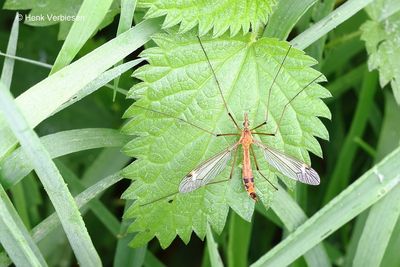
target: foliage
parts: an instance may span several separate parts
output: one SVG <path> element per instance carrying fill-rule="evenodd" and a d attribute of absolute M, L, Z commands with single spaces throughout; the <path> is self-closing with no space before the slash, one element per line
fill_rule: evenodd
<path fill-rule="evenodd" d="M 217 8 L 208 1 L 175 1 L 137 0 L 104 1 L 93 7 L 94 0 L 64 1 L 22 1 L 6 0 L 0 15 L 0 104 L 0 266 L 16 265 L 31 266 L 99 266 L 99 258 L 104 266 L 184 266 L 196 264 L 203 266 L 356 266 L 361 265 L 400 266 L 399 175 L 400 150 L 399 107 L 394 100 L 398 90 L 398 37 L 399 4 L 397 0 L 300 1 L 282 0 L 214 1 Z M 229 107 L 238 122 L 242 122 L 244 110 L 250 112 L 251 124 L 255 125 L 263 120 L 268 89 L 289 45 L 287 38 L 293 46 L 272 90 L 267 130 L 272 130 L 288 98 L 321 73 L 327 77 L 326 89 L 315 82 L 291 103 L 276 137 L 261 137 L 265 143 L 311 163 L 321 176 L 321 184 L 317 187 L 296 184 L 274 172 L 256 149 L 262 171 L 280 188 L 275 193 L 264 180 L 256 176 L 256 187 L 262 200 L 255 205 L 246 195 L 240 180 L 241 163 L 237 163 L 233 178 L 229 184 L 210 185 L 185 195 L 180 194 L 140 207 L 139 205 L 175 192 L 182 177 L 201 161 L 235 141 L 235 137 L 213 137 L 181 121 L 132 106 L 132 102 L 166 112 L 210 130 L 223 132 L 236 130 L 223 109 L 220 95 L 195 35 L 198 31 L 218 76 Z M 12 9 L 22 14 L 79 15 L 90 17 L 89 23 L 40 21 L 21 24 Z M 394 90 L 377 90 L 379 79 Z M 136 161 L 120 152 L 123 146 L 126 153 L 136 156 Z M 132 239 L 135 245 L 147 243 L 139 248 L 128 247 Z M 203 243 L 194 235 L 190 236 L 192 231 L 208 241 Z M 229 176 L 229 167 L 216 180 Z M 162 250 L 157 239 L 149 241 L 154 235 L 161 240 Z M 129 96 L 135 100 L 124 98 L 133 83 Z M 125 72 L 133 69 L 135 79 Z M 380 72 L 368 72 L 368 65 Z M 121 134 L 121 128 L 135 136 Z M 135 180 L 123 179 L 122 172 Z M 120 119 L 124 113 L 131 121 Z M 186 246 L 176 235 L 189 242 Z M 136 59 L 141 51 L 143 58 Z M 59 42 L 57 36 L 67 41 Z"/>
<path fill-rule="evenodd" d="M 190 0 L 183 3 L 171 0 L 140 0 L 138 7 L 144 8 L 148 8 L 145 18 L 153 18 L 165 15 L 165 19 L 163 24 L 163 28 L 168 28 L 180 24 L 179 32 L 184 33 L 198 25 L 199 29 L 199 35 L 203 35 L 213 29 L 213 35 L 216 37 L 221 35 L 229 29 L 231 36 L 235 35 L 242 29 L 244 34 L 249 32 L 252 27 L 253 30 L 261 24 L 266 24 L 269 16 L 275 3 L 275 0 L 227 0 L 210 2 Z"/>
<path fill-rule="evenodd" d="M 379 0 L 370 5 L 367 11 L 372 20 L 365 22 L 361 28 L 363 33 L 361 38 L 365 41 L 367 50 L 370 55 L 368 62 L 369 70 L 378 69 L 380 73 L 380 84 L 382 88 L 390 82 L 395 98 L 400 105 L 400 31 L 400 5 L 398 1 L 388 0 Z"/>
<path fill-rule="evenodd" d="M 124 128 L 124 132 L 142 137 L 136 138 L 124 148 L 130 156 L 138 158 L 126 171 L 125 175 L 135 180 L 124 196 L 137 200 L 127 215 L 136 219 L 130 230 L 140 232 L 135 238 L 135 245 L 142 245 L 156 235 L 163 247 L 168 246 L 177 234 L 188 243 L 192 228 L 202 239 L 205 235 L 207 222 L 220 234 L 224 226 L 229 206 L 249 222 L 253 214 L 254 202 L 246 195 L 238 171 L 228 186 L 224 182 L 203 188 L 189 194 L 180 194 L 174 197 L 174 201 L 170 204 L 167 199 L 144 206 L 141 205 L 154 201 L 155 196 L 167 196 L 176 192 L 179 183 L 185 175 L 201 162 L 234 143 L 237 138 L 227 138 L 220 140 L 209 134 L 154 112 L 138 108 L 138 106 L 162 112 L 185 119 L 213 132 L 227 133 L 237 131 L 228 117 L 211 71 L 196 35 L 192 32 L 182 35 L 172 32 L 153 36 L 158 47 L 145 50 L 142 54 L 151 63 L 135 71 L 134 76 L 144 81 L 132 87 L 129 96 L 140 99 L 126 112 L 125 117 L 135 117 Z M 220 83 L 230 110 L 238 121 L 243 121 L 243 112 L 248 112 L 251 123 L 257 125 L 265 119 L 264 115 L 268 110 L 270 122 L 263 132 L 274 132 L 285 104 L 308 84 L 319 77 L 319 73 L 310 67 L 317 62 L 295 48 L 291 48 L 283 66 L 282 62 L 289 49 L 288 43 L 269 38 L 255 39 L 252 33 L 244 36 L 230 37 L 226 35 L 214 40 L 209 36 L 202 37 L 202 42 Z M 291 103 L 284 116 L 275 138 L 265 137 L 262 141 L 295 157 L 309 162 L 307 149 L 317 155 L 323 155 L 318 142 L 313 136 L 328 139 L 328 133 L 316 116 L 330 117 L 329 111 L 320 99 L 331 95 L 318 84 L 313 83 Z M 267 205 L 275 190 L 261 177 L 256 174 L 255 181 L 262 200 Z M 272 102 L 267 111 L 268 90 L 281 65 L 282 66 L 272 90 Z M 229 175 L 230 168 L 228 167 L 215 181 L 226 179 Z M 263 167 L 265 175 L 276 184 L 276 179 L 272 173 Z M 283 179 L 290 188 L 294 182 Z M 259 156 L 259 161 L 265 166 L 263 158 Z"/>

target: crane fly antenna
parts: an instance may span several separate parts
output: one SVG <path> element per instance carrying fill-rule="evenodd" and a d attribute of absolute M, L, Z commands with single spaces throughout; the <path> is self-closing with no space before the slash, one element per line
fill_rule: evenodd
<path fill-rule="evenodd" d="M 271 96 L 272 88 L 275 83 L 278 76 L 290 51 L 292 47 L 292 45 L 290 45 L 280 65 L 278 70 L 275 75 L 271 84 L 268 90 L 267 104 L 266 108 L 265 117 L 265 121 L 252 129 L 253 130 L 254 130 L 262 126 L 267 124 L 268 120 L 268 116 L 269 106 Z"/>
<path fill-rule="evenodd" d="M 280 117 L 278 121 L 277 127 L 274 133 L 275 136 L 276 134 L 279 129 L 281 121 L 286 110 L 289 104 L 302 92 L 309 86 L 321 77 L 324 75 L 322 74 L 321 74 L 315 78 L 311 81 L 292 97 L 285 105 L 282 112 Z"/>
<path fill-rule="evenodd" d="M 192 123 L 188 121 L 171 115 L 160 111 L 158 111 L 145 107 L 135 104 L 132 105 L 132 106 L 140 108 L 144 110 L 150 111 L 164 116 L 167 117 L 175 119 L 185 123 L 205 132 L 217 137 L 219 136 L 223 136 L 221 134 L 217 134 L 210 131 L 206 129 Z"/>
<path fill-rule="evenodd" d="M 235 125 L 238 130 L 241 131 L 241 129 L 237 123 L 233 116 L 230 112 L 227 105 L 226 101 L 223 95 L 221 87 L 211 63 L 203 45 L 199 36 L 197 36 L 197 38 L 200 44 L 202 50 L 205 56 L 212 73 L 213 77 L 216 82 L 219 92 L 223 101 L 224 106 L 229 116 Z"/>

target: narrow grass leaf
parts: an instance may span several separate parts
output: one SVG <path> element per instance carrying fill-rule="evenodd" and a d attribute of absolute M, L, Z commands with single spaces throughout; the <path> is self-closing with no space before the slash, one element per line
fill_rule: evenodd
<path fill-rule="evenodd" d="M 290 41 L 294 46 L 300 49 L 304 49 L 313 43 L 333 29 L 342 23 L 362 9 L 372 2 L 374 0 L 349 0 L 344 3 L 339 7 L 332 12 L 327 16 Z"/>
<path fill-rule="evenodd" d="M 106 229 L 108 229 L 113 236 L 117 237 L 120 226 L 119 220 L 111 213 L 108 209 L 99 199 L 96 198 L 90 201 L 86 207 L 82 208 L 81 213 L 84 214 L 89 208 L 99 221 L 104 225 Z M 61 162 L 57 159 L 56 164 L 65 179 L 66 183 L 68 184 L 71 189 L 71 192 L 75 195 L 84 191 L 85 187 L 80 179 L 75 175 L 73 171 L 66 166 Z"/>
<path fill-rule="evenodd" d="M 229 234 L 229 238 L 228 242 L 227 251 L 228 266 L 237 267 L 244 267 L 248 266 L 248 261 L 247 263 L 251 235 L 252 225 L 250 222 L 243 220 L 240 216 L 235 213 L 230 213 Z"/>
<path fill-rule="evenodd" d="M 16 266 L 47 266 L 47 265 L 39 249 L 36 245 L 20 218 L 17 212 L 14 208 L 7 194 L 0 184 L 0 238 L 1 244 L 7 252 Z M 6 265 L 3 261 L 6 258 L 3 256 L 0 263 Z"/>
<path fill-rule="evenodd" d="M 398 249 L 400 246 L 400 217 L 397 222 L 390 241 L 385 253 L 384 257 L 382 261 L 381 266 L 400 266 L 400 253 L 398 253 Z"/>
<path fill-rule="evenodd" d="M 393 190 L 393 191 L 371 208 L 358 243 L 357 249 L 353 261 L 353 266 L 389 266 L 387 265 L 381 265 L 383 258 L 391 237 L 398 233 L 395 232 L 396 223 L 399 219 L 400 213 L 400 186 Z M 400 119 L 400 115 L 398 111 L 398 107 L 392 94 L 386 92 L 385 97 L 385 115 L 381 133 L 378 144 L 378 159 L 389 153 L 400 144 L 400 126 L 398 123 Z"/>
<path fill-rule="evenodd" d="M 106 147 L 121 147 L 126 144 L 129 139 L 117 130 L 97 128 L 70 130 L 48 135 L 40 138 L 41 143 L 48 152 L 51 158 L 55 158 L 80 151 L 97 148 Z M 0 163 L 0 181 L 3 185 L 7 189 L 16 184 L 24 177 L 33 170 L 33 163 L 29 161 L 29 157 L 23 148 L 18 148 Z"/>
<path fill-rule="evenodd" d="M 28 122 L 29 126 L 34 127 L 52 114 L 63 104 L 74 96 L 88 84 L 95 79 L 102 73 L 148 41 L 151 35 L 158 31 L 160 27 L 160 20 L 146 20 L 127 31 L 71 64 L 37 84 L 16 98 L 16 103 Z M 15 138 L 5 122 L 4 117 L 0 116 L 0 136 L 2 136 L 2 142 L 0 142 L 0 160 L 17 142 Z"/>
<path fill-rule="evenodd" d="M 17 47 L 18 36 L 19 26 L 19 14 L 17 13 L 14 19 L 7 48 L 6 54 L 11 56 L 15 56 Z M 15 59 L 8 57 L 6 57 L 4 61 L 3 67 L 1 75 L 0 80 L 5 86 L 9 91 L 9 87 L 10 89 L 13 74 L 13 70 L 15 61 Z"/>
<path fill-rule="evenodd" d="M 151 251 L 147 251 L 147 252 L 145 256 L 144 267 L 166 267 L 159 259 L 155 257 L 153 253 Z"/>
<path fill-rule="evenodd" d="M 278 1 L 278 2 L 274 12 L 272 14 L 265 31 L 263 36 L 274 37 L 284 40 L 286 39 L 291 31 L 299 20 L 305 13 L 305 12 L 317 2 L 317 0 L 305 0 L 301 1 L 283 0 Z"/>
<path fill-rule="evenodd" d="M 365 72 L 366 68 L 366 64 L 361 64 L 360 66 L 353 68 L 347 73 L 344 74 L 332 81 L 327 85 L 327 89 L 332 93 L 332 97 L 325 100 L 326 103 L 332 103 L 338 99 L 346 92 L 353 87 L 354 87 L 360 83 Z"/>
<path fill-rule="evenodd" d="M 132 26 L 134 13 L 135 11 L 137 0 L 122 0 L 121 3 L 121 9 L 119 21 L 117 31 L 117 36 L 126 31 Z M 113 101 L 115 101 L 118 86 L 119 82 L 119 77 L 117 77 L 114 81 Z M 116 66 L 120 64 L 122 61 L 118 63 L 117 62 Z"/>
<path fill-rule="evenodd" d="M 295 231 L 296 229 L 308 219 L 305 213 L 287 192 L 282 187 L 278 187 L 279 190 L 274 194 L 274 199 L 271 205 L 271 207 L 281 220 L 284 224 L 287 229 L 291 232 Z M 331 264 L 327 254 L 322 244 L 318 244 L 306 253 L 303 255 L 306 261 L 308 266 L 312 267 L 325 266 L 331 266 Z"/>
<path fill-rule="evenodd" d="M 341 148 L 335 168 L 329 180 L 329 183 L 324 198 L 324 203 L 326 203 L 347 186 L 350 177 L 353 161 L 357 151 L 358 145 L 353 141 L 357 137 L 362 136 L 363 132 L 367 125 L 368 119 L 370 115 L 369 111 L 370 111 L 373 105 L 375 93 L 377 88 L 377 81 L 378 77 L 376 72 L 370 73 L 365 70 L 363 82 L 358 102 L 354 116 L 352 120 L 351 126 L 343 145 Z"/>
<path fill-rule="evenodd" d="M 390 192 L 400 184 L 400 174 L 397 172 L 400 159 L 400 147 L 386 157 L 378 164 L 364 174 L 356 181 L 299 227 L 284 240 L 254 263 L 251 267 L 266 266 L 286 266 L 305 253 L 326 238 L 336 230 L 382 198 Z"/>
<path fill-rule="evenodd" d="M 75 197 L 76 206 L 80 209 L 88 204 L 92 200 L 97 197 L 105 190 L 109 188 L 124 178 L 118 172 L 108 176 L 104 178 Z M 41 241 L 55 229 L 60 225 L 60 220 L 57 214 L 53 213 L 45 219 L 32 229 L 32 235 L 33 239 L 37 244 Z M 5 253 L 3 251 L 0 255 L 1 262 L 8 266 L 12 262 L 3 260 L 7 258 Z"/>
<path fill-rule="evenodd" d="M 82 4 L 76 17 L 77 18 L 73 23 L 71 28 L 68 34 L 58 55 L 51 71 L 51 74 L 56 72 L 70 63 L 77 54 L 82 47 L 98 28 L 108 11 L 113 1 L 114 0 L 104 0 L 100 1 L 96 0 L 84 0 Z"/>
<path fill-rule="evenodd" d="M 2 53 L 0 50 L 0 56 L 4 56 L 4 57 L 16 60 L 27 63 L 34 65 L 36 65 L 44 68 L 51 69 L 52 67 L 52 65 L 35 60 L 28 59 L 23 57 L 14 56 L 6 53 Z"/>
<path fill-rule="evenodd" d="M 123 217 L 120 227 L 118 235 L 117 234 L 118 239 L 113 265 L 115 267 L 124 267 L 126 266 L 139 267 L 143 266 L 147 253 L 147 245 L 137 248 L 130 248 L 129 244 L 133 234 L 129 234 L 127 230 L 129 226 L 132 222 L 132 219 L 124 218 Z M 124 212 L 128 209 L 132 202 L 132 201 L 125 201 Z"/>
<path fill-rule="evenodd" d="M 208 223 L 206 233 L 207 247 L 210 259 L 211 265 L 213 267 L 222 267 L 224 266 L 221 258 L 218 251 L 218 245 L 215 241 L 213 235 L 210 225 Z"/>
<path fill-rule="evenodd" d="M 97 266 L 101 265 L 100 258 L 95 249 L 75 202 L 64 181 L 47 150 L 45 149 L 36 133 L 32 130 L 14 101 L 12 95 L 7 91 L 2 83 L 0 83 L 0 110 L 3 114 L 9 126 L 12 130 L 28 156 L 28 160 L 31 161 L 39 178 L 45 189 L 58 215 L 79 263 L 84 266 Z"/>
<path fill-rule="evenodd" d="M 361 236 L 359 240 L 356 253 L 353 262 L 353 266 L 380 266 L 382 260 L 386 249 L 400 215 L 400 185 L 394 189 L 386 196 L 371 208 Z"/>
<path fill-rule="evenodd" d="M 58 107 L 53 113 L 54 114 L 62 110 L 78 101 L 91 94 L 97 90 L 104 86 L 112 80 L 118 77 L 127 71 L 140 63 L 144 61 L 144 59 L 136 59 L 138 60 L 133 60 L 118 66 L 106 71 L 100 75 L 94 80 L 85 86 L 80 90 L 73 96 L 68 100 Z M 116 93 L 118 91 L 117 88 L 114 88 Z"/>

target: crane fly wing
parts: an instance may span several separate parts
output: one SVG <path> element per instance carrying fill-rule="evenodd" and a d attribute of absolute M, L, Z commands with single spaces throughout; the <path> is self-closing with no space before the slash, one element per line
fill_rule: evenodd
<path fill-rule="evenodd" d="M 220 173 L 226 166 L 230 159 L 232 155 L 232 151 L 238 146 L 236 144 L 224 150 L 203 162 L 194 169 L 184 177 L 180 184 L 179 189 L 179 193 L 187 193 L 207 184 Z"/>
<path fill-rule="evenodd" d="M 320 182 L 320 178 L 317 172 L 312 168 L 305 163 L 287 155 L 275 149 L 268 147 L 258 141 L 254 143 L 260 147 L 263 151 L 264 156 L 267 162 L 275 168 L 281 173 L 286 176 L 297 181 L 308 184 L 313 185 L 318 185 Z"/>

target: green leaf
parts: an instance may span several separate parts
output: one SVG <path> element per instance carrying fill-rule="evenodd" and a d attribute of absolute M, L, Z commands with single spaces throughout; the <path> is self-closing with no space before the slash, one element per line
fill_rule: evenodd
<path fill-rule="evenodd" d="M 48 26 L 60 23 L 60 28 L 58 38 L 64 40 L 67 36 L 70 29 L 75 19 L 70 18 L 76 17 L 81 6 L 84 1 L 82 0 L 58 1 L 35 1 L 23 0 L 21 1 L 7 0 L 2 8 L 12 10 L 27 9 L 31 9 L 30 13 L 25 16 L 25 23 L 32 26 Z M 104 28 L 106 26 L 111 23 L 115 15 L 119 14 L 119 6 L 117 1 L 114 1 L 107 13 L 98 29 Z M 86 18 L 78 18 L 78 20 L 82 19 Z M 35 16 L 38 19 L 34 19 Z"/>
<path fill-rule="evenodd" d="M 251 220 L 255 204 L 246 194 L 237 167 L 231 181 L 203 187 L 191 193 L 174 195 L 172 204 L 166 199 L 142 206 L 156 199 L 175 193 L 182 178 L 204 160 L 237 141 L 236 137 L 216 137 L 174 119 L 132 105 L 126 112 L 125 117 L 135 117 L 123 127 L 126 133 L 138 135 L 125 148 L 126 153 L 138 159 L 125 170 L 125 175 L 135 180 L 123 197 L 137 200 L 124 216 L 137 218 L 129 230 L 138 232 L 132 244 L 138 247 L 156 236 L 163 247 L 167 247 L 178 234 L 187 243 L 193 230 L 201 238 L 205 237 L 207 221 L 218 234 L 223 230 L 229 206 L 245 220 Z M 192 32 L 183 35 L 159 34 L 153 38 L 159 47 L 147 49 L 142 54 L 151 63 L 138 69 L 133 76 L 144 80 L 131 89 L 130 96 L 138 99 L 137 105 L 166 113 L 184 119 L 209 130 L 221 133 L 236 132 L 224 109 L 221 98 L 203 52 L 197 39 Z M 289 43 L 270 38 L 255 40 L 252 34 L 230 38 L 226 35 L 214 40 L 210 36 L 202 37 L 203 43 L 220 83 L 231 113 L 239 121 L 243 121 L 243 112 L 249 112 L 250 122 L 254 125 L 261 123 L 265 118 L 268 89 L 289 48 Z M 321 149 L 314 135 L 327 140 L 328 134 L 324 126 L 316 116 L 330 117 L 330 112 L 321 99 L 331 94 L 317 83 L 313 83 L 289 105 L 275 138 L 269 137 L 261 138 L 264 143 L 310 163 L 308 150 L 321 157 Z M 299 50 L 292 48 L 273 87 L 269 110 L 269 120 L 266 132 L 274 132 L 285 104 L 305 86 L 321 74 L 310 67 L 317 62 Z M 268 183 L 256 174 L 255 180 L 258 194 L 265 204 L 269 203 L 274 191 Z M 264 173 L 271 181 L 276 182 L 275 174 L 269 171 L 263 157 L 255 149 Z M 229 178 L 229 166 L 214 181 L 223 180 Z M 295 183 L 285 178 L 283 180 L 290 188 Z"/>
<path fill-rule="evenodd" d="M 397 103 L 400 104 L 400 4 L 398 1 L 388 0 L 380 0 L 375 2 L 368 7 L 367 12 L 372 19 L 364 23 L 361 28 L 362 32 L 361 39 L 365 41 L 367 51 L 369 55 L 368 66 L 370 70 L 378 69 L 379 71 L 380 84 L 382 88 L 390 82 Z"/>
<path fill-rule="evenodd" d="M 276 0 L 233 0 L 211 1 L 204 1 L 188 0 L 183 3 L 172 0 L 140 0 L 137 7 L 144 8 L 149 8 L 144 18 L 152 18 L 166 16 L 162 28 L 168 28 L 176 25 L 180 23 L 180 32 L 183 33 L 188 31 L 198 25 L 199 29 L 199 34 L 203 35 L 212 29 L 214 36 L 220 36 L 230 28 L 231 37 L 235 35 L 242 29 L 244 33 L 248 33 L 251 28 L 256 28 L 261 24 L 266 24 L 269 16 L 272 12 L 272 8 L 275 4 Z"/>

